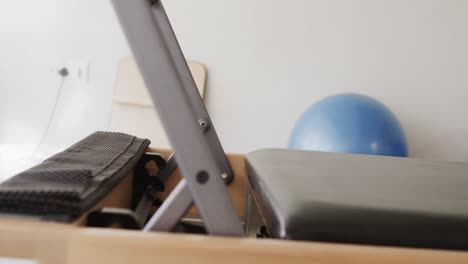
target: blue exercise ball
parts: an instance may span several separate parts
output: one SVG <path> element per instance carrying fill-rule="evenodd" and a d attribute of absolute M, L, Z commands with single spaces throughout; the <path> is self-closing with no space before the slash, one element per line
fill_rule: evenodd
<path fill-rule="evenodd" d="M 394 114 L 384 105 L 371 97 L 357 94 L 338 94 L 340 95 L 329 96 L 308 108 L 298 120 L 292 132 L 289 142 L 289 148 L 318 151 L 376 155 L 407 157 L 408 155 L 406 138 L 402 128 Z"/>

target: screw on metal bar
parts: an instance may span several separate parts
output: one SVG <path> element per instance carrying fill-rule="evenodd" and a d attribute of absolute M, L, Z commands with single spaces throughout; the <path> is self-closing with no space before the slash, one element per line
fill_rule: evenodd
<path fill-rule="evenodd" d="M 202 171 L 197 174 L 196 178 L 199 184 L 204 184 L 209 181 L 209 176 L 207 172 L 203 171 Z"/>
<path fill-rule="evenodd" d="M 209 122 L 205 119 L 199 119 L 198 122 L 200 126 L 203 130 L 204 131 L 206 131 L 209 126 Z"/>

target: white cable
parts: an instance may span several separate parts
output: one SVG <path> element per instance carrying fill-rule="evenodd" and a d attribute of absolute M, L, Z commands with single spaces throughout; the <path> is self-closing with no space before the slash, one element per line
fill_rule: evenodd
<path fill-rule="evenodd" d="M 68 76 L 68 72 L 64 67 L 63 69 L 59 71 L 59 75 L 62 77 L 61 80 L 58 92 L 57 92 L 52 111 L 47 123 L 46 129 L 45 129 L 37 146 L 33 152 L 33 155 L 36 154 L 41 147 L 44 143 L 45 139 L 46 139 L 57 111 L 58 104 L 62 95 L 63 90 L 66 78 Z"/>

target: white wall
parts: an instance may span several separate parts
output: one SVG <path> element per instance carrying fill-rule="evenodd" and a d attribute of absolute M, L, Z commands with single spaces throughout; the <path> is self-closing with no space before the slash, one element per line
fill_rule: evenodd
<path fill-rule="evenodd" d="M 263 147 L 286 147 L 289 133 L 296 119 L 307 106 L 327 95 L 348 91 L 359 92 L 373 96 L 385 103 L 397 114 L 407 133 L 412 156 L 452 160 L 468 160 L 468 107 L 465 102 L 468 97 L 468 49 L 468 1 L 460 0 L 244 0 L 229 1 L 208 0 L 173 0 L 164 2 L 187 58 L 204 62 L 208 66 L 209 80 L 207 105 L 226 150 L 232 152 L 244 152 Z M 75 133 L 75 137 L 104 126 L 107 120 L 118 60 L 129 53 L 108 0 L 60 0 L 64 22 L 59 31 L 59 56 L 61 60 L 86 59 L 91 60 L 91 83 L 85 87 L 78 88 L 71 95 L 70 116 L 80 116 L 73 120 L 64 121 L 63 127 L 84 128 Z"/>
<path fill-rule="evenodd" d="M 50 66 L 58 61 L 58 41 L 57 37 L 59 17 L 59 0 L 48 0 L 44 1 L 0 1 L 0 138 L 0 142 L 21 143 L 30 143 L 37 141 L 38 133 L 31 133 L 31 131 L 42 130 L 51 109 L 51 95 L 57 91 L 59 83 L 55 75 L 50 74 Z"/>
<path fill-rule="evenodd" d="M 109 0 L 61 0 L 63 20 L 58 36 L 60 40 L 59 56 L 63 62 L 74 61 L 87 61 L 90 65 L 89 83 L 85 84 L 78 82 L 67 82 L 66 93 L 62 100 L 68 103 L 65 114 L 61 112 L 60 121 L 50 137 L 58 137 L 65 132 L 69 136 L 58 144 L 64 145 L 71 144 L 97 130 L 107 130 L 109 123 L 110 109 L 116 75 L 117 65 L 123 56 L 128 56 L 130 53 Z M 70 135 L 69 131 L 73 131 Z"/>
<path fill-rule="evenodd" d="M 277 0 L 201 1 L 167 1 L 167 7 L 187 56 L 207 63 L 211 75 L 208 105 L 227 149 L 241 152 L 263 147 L 281 147 L 286 145 L 287 139 L 294 122 L 306 106 L 327 95 L 347 91 L 361 92 L 375 97 L 387 104 L 399 117 L 408 135 L 411 155 L 415 156 L 456 160 L 468 160 L 468 104 L 468 49 L 468 1 L 433 0 L 407 1 L 307 0 L 281 1 Z"/>
<path fill-rule="evenodd" d="M 0 153 L 0 181 L 34 164 L 36 160 L 30 158 L 30 154 L 35 148 L 46 127 L 47 120 L 51 113 L 54 97 L 59 87 L 59 80 L 56 75 L 51 73 L 51 66 L 57 63 L 59 59 L 57 51 L 59 46 L 58 39 L 58 25 L 61 20 L 59 0 L 29 1 L 13 1 L 1 0 L 0 5 Z"/>

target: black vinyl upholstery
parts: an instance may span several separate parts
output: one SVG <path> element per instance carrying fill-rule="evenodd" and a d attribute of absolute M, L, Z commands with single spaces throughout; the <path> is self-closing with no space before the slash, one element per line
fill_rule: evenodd
<path fill-rule="evenodd" d="M 359 155 L 292 150 L 269 149 L 256 151 L 247 155 L 247 167 L 250 187 L 271 235 L 276 238 L 300 240 L 419 247 L 457 249 L 468 249 L 468 164 L 417 159 Z"/>

